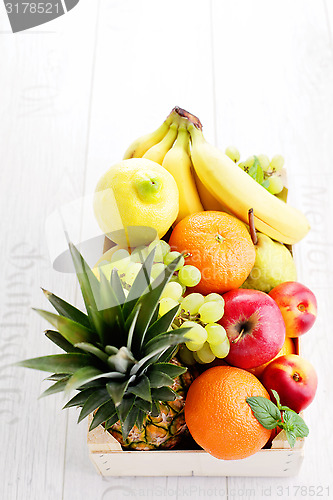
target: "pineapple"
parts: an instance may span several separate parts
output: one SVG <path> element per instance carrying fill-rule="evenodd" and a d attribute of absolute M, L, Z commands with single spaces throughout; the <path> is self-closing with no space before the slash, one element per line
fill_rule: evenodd
<path fill-rule="evenodd" d="M 159 318 L 159 300 L 181 257 L 177 258 L 151 283 L 150 275 L 154 257 L 154 249 L 148 256 L 126 296 L 117 271 L 113 269 L 109 281 L 101 271 L 100 280 L 96 277 L 74 245 L 70 243 L 70 250 L 81 290 L 87 314 L 81 311 L 50 292 L 43 290 L 46 296 L 58 314 L 42 310 L 35 310 L 57 330 L 46 330 L 45 335 L 66 353 L 24 360 L 17 364 L 21 366 L 54 373 L 46 379 L 55 382 L 41 396 L 63 391 L 68 395 L 73 389 L 79 392 L 68 401 L 64 408 L 81 407 L 78 423 L 93 412 L 90 431 L 102 423 L 125 448 L 140 449 L 171 448 L 179 442 L 183 433 L 187 431 L 183 413 L 184 397 L 193 377 L 173 357 L 180 343 L 184 342 L 188 328 L 180 328 L 173 330 L 171 326 L 178 310 L 178 305 Z"/>

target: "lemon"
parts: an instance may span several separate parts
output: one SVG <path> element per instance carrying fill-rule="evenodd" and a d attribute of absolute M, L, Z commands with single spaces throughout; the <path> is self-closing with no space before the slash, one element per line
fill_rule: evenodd
<path fill-rule="evenodd" d="M 132 247 L 149 243 L 157 236 L 161 238 L 168 230 L 177 217 L 179 209 L 179 194 L 176 182 L 172 175 L 160 165 L 150 160 L 142 158 L 131 158 L 120 162 L 113 166 L 102 176 L 97 185 L 94 198 L 94 210 L 97 221 L 103 232 L 109 235 L 110 239 L 120 245 Z"/>

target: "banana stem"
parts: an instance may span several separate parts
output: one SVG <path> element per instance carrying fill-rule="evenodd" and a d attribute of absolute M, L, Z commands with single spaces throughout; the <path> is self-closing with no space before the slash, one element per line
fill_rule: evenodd
<path fill-rule="evenodd" d="M 202 130 L 202 125 L 198 117 L 197 117 L 191 113 L 177 106 L 175 107 L 174 107 L 171 113 L 171 114 L 174 112 L 178 114 L 181 117 L 185 118 L 195 125 L 195 127 L 201 130 Z"/>
<path fill-rule="evenodd" d="M 248 216 L 250 232 L 251 238 L 254 245 L 257 245 L 258 241 L 257 233 L 255 228 L 254 221 L 254 217 L 253 208 L 250 208 L 248 211 Z"/>

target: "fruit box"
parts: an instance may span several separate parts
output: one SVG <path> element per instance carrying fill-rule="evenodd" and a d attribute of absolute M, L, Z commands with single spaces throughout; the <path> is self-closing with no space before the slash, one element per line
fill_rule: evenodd
<path fill-rule="evenodd" d="M 274 439 L 270 448 L 261 450 L 248 458 L 240 460 L 223 460 L 217 459 L 197 446 L 193 442 L 189 442 L 185 449 L 160 450 L 148 451 L 125 451 L 114 437 L 101 425 L 89 433 L 87 441 L 90 458 L 99 473 L 103 476 L 228 476 L 273 476 L 280 477 L 295 476 L 299 472 L 304 456 L 304 439 L 297 438 L 295 448 L 290 448 L 283 430 Z M 299 344 L 298 339 L 294 339 L 297 354 L 299 352 Z M 90 416 L 89 425 L 93 416 Z"/>
<path fill-rule="evenodd" d="M 191 438 L 183 445 L 183 449 L 177 448 L 169 450 L 135 451 L 129 451 L 123 450 L 119 442 L 101 425 L 92 431 L 88 431 L 87 444 L 90 458 L 98 472 L 103 476 L 202 476 L 252 476 L 285 477 L 298 475 L 304 456 L 304 438 L 297 438 L 295 446 L 291 448 L 283 430 L 274 438 L 270 448 L 264 448 L 255 454 L 247 458 L 239 460 L 221 460 L 214 457 L 199 447 Z M 104 238 L 103 254 L 111 247 L 109 239 Z M 299 338 L 293 338 L 296 354 L 300 353 Z M 93 416 L 89 415 L 88 427 Z M 291 247 L 287 245 L 291 251 Z"/>

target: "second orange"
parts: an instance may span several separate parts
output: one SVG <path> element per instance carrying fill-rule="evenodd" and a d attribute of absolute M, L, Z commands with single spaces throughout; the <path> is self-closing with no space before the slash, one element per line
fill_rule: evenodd
<path fill-rule="evenodd" d="M 185 264 L 193 265 L 200 269 L 202 277 L 200 283 L 192 289 L 205 295 L 213 292 L 222 293 L 240 287 L 250 273 L 255 261 L 255 249 L 248 231 L 244 223 L 227 213 L 215 211 L 205 211 L 192 214 L 184 218 L 177 224 L 172 233 L 169 242 L 173 250 L 185 253 Z"/>

